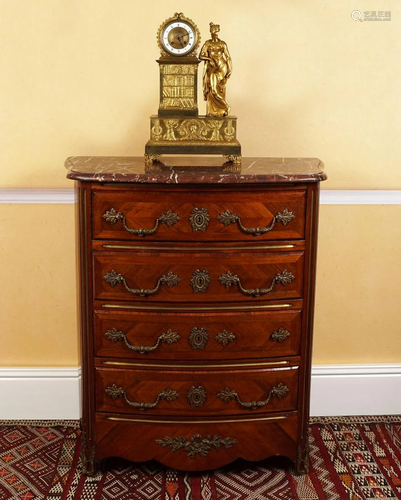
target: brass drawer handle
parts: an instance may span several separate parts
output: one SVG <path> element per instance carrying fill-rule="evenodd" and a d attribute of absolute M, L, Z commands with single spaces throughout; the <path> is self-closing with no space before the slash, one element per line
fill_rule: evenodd
<path fill-rule="evenodd" d="M 116 399 L 120 397 L 124 397 L 125 401 L 131 406 L 137 409 L 141 410 L 145 410 L 155 408 L 161 400 L 165 400 L 169 402 L 176 400 L 179 396 L 178 392 L 177 392 L 170 388 L 164 390 L 159 393 L 154 403 L 134 402 L 129 400 L 126 393 L 124 389 L 113 384 L 105 389 L 106 394 L 113 399 Z"/>
<path fill-rule="evenodd" d="M 260 408 L 267 405 L 270 401 L 272 397 L 276 397 L 280 399 L 288 394 L 291 390 L 285 385 L 279 382 L 278 386 L 274 387 L 270 390 L 266 399 L 259 401 L 253 401 L 245 402 L 241 401 L 237 392 L 227 387 L 219 392 L 217 395 L 218 398 L 224 402 L 227 403 L 235 399 L 243 407 L 252 410 Z"/>
<path fill-rule="evenodd" d="M 137 346 L 130 344 L 125 335 L 122 331 L 117 330 L 116 328 L 111 328 L 113 329 L 109 330 L 104 334 L 107 339 L 113 342 L 120 341 L 124 341 L 125 345 L 130 349 L 141 354 L 146 354 L 153 351 L 157 349 L 161 343 L 166 343 L 169 345 L 179 341 L 181 337 L 178 333 L 168 329 L 166 333 L 162 333 L 158 338 L 156 344 L 153 346 Z"/>
<path fill-rule="evenodd" d="M 205 458 L 212 449 L 219 450 L 223 448 L 229 449 L 230 448 L 238 443 L 238 441 L 229 437 L 222 438 L 222 437 L 216 435 L 214 436 L 208 435 L 203 438 L 202 435 L 196 434 L 189 439 L 184 436 L 178 436 L 174 438 L 166 437 L 154 441 L 163 448 L 170 447 L 173 452 L 175 452 L 181 449 L 188 454 L 188 458 L 195 458 L 198 453 L 200 455 Z"/>
<path fill-rule="evenodd" d="M 118 212 L 113 208 L 111 210 L 107 211 L 103 214 L 103 218 L 109 223 L 113 225 L 120 221 L 122 221 L 125 230 L 132 234 L 139 236 L 145 236 L 153 234 L 157 231 L 159 224 L 165 224 L 170 227 L 175 224 L 181 219 L 178 214 L 168 210 L 166 214 L 163 214 L 156 219 L 155 226 L 151 229 L 136 229 L 128 227 L 126 223 L 126 218 L 122 212 Z"/>
<path fill-rule="evenodd" d="M 162 275 L 158 280 L 156 287 L 153 289 L 135 289 L 131 288 L 127 285 L 126 280 L 123 275 L 118 273 L 114 269 L 104 275 L 103 278 L 110 286 L 115 287 L 117 284 L 122 283 L 128 292 L 142 297 L 156 294 L 159 290 L 162 285 L 166 285 L 170 288 L 178 284 L 181 280 L 178 276 L 174 274 L 170 271 L 166 275 Z"/>
<path fill-rule="evenodd" d="M 218 278 L 221 284 L 227 287 L 231 287 L 233 285 L 237 285 L 242 293 L 246 295 L 250 295 L 256 297 L 267 294 L 273 290 L 276 284 L 286 285 L 292 282 L 296 278 L 292 273 L 285 269 L 280 273 L 276 274 L 268 288 L 246 289 L 242 286 L 240 279 L 237 275 L 234 275 L 229 271 Z"/>
<path fill-rule="evenodd" d="M 251 234 L 255 236 L 262 235 L 270 231 L 274 228 L 275 224 L 279 222 L 286 226 L 290 222 L 295 218 L 294 214 L 286 208 L 282 212 L 278 212 L 274 217 L 270 225 L 266 227 L 247 228 L 243 225 L 239 216 L 229 210 L 227 210 L 217 216 L 218 221 L 226 227 L 234 223 L 238 223 L 238 225 L 242 231 L 248 234 Z"/>

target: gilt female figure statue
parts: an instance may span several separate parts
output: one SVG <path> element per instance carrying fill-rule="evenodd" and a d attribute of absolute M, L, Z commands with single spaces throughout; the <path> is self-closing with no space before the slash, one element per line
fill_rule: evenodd
<path fill-rule="evenodd" d="M 230 77 L 232 70 L 232 63 L 226 42 L 219 39 L 218 34 L 221 26 L 211 23 L 210 24 L 211 39 L 207 40 L 203 46 L 200 53 L 199 58 L 205 62 L 203 80 L 203 88 L 204 98 L 207 103 L 207 116 L 215 116 L 220 117 L 229 115 L 230 108 L 225 99 L 227 79 Z"/>

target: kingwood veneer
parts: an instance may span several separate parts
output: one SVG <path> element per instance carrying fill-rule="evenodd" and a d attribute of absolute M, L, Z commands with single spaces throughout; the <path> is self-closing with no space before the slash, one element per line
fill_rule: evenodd
<path fill-rule="evenodd" d="M 308 426 L 319 182 L 325 179 L 322 163 L 316 159 L 288 159 L 244 158 L 239 169 L 230 164 L 216 166 L 216 160 L 199 157 L 169 160 L 172 166 L 156 165 L 146 168 L 141 158 L 74 157 L 67 160 L 68 177 L 77 181 L 79 229 L 80 297 L 83 379 L 83 459 L 86 474 L 93 473 L 96 462 L 111 456 L 120 456 L 137 462 L 155 459 L 170 467 L 192 471 L 219 467 L 241 457 L 255 462 L 273 455 L 283 455 L 295 461 L 298 473 L 308 469 L 307 431 Z"/>

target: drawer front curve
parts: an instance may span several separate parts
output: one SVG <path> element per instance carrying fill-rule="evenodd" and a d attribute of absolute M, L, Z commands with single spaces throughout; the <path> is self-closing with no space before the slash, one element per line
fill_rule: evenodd
<path fill-rule="evenodd" d="M 303 239 L 305 232 L 305 220 L 306 194 L 304 190 L 261 190 L 256 188 L 251 191 L 229 191 L 215 192 L 198 190 L 194 193 L 179 189 L 169 192 L 161 190 L 150 189 L 145 192 L 137 189 L 121 189 L 117 192 L 112 190 L 93 191 L 93 239 L 165 241 L 253 241 L 296 239 Z"/>
<path fill-rule="evenodd" d="M 244 252 L 234 251 L 186 252 L 149 251 L 139 252 L 94 252 L 94 282 L 95 299 L 106 300 L 114 300 L 178 302 L 204 302 L 245 301 L 256 302 L 261 300 L 302 298 L 304 252 L 272 252 L 260 251 Z"/>
<path fill-rule="evenodd" d="M 108 412 L 117 412 L 147 415 L 151 414 L 168 415 L 230 415 L 253 414 L 295 410 L 297 405 L 298 367 L 269 369 L 263 368 L 254 369 L 190 370 L 157 370 L 109 368 L 97 367 L 96 372 L 96 397 L 97 411 Z"/>
<path fill-rule="evenodd" d="M 294 412 L 289 414 L 274 414 L 267 420 L 243 421 L 217 421 L 200 423 L 187 418 L 182 421 L 165 419 L 155 422 L 143 420 L 138 422 L 123 415 L 97 413 L 95 424 L 97 440 L 96 455 L 98 460 L 110 456 L 118 456 L 138 462 L 155 459 L 167 466 L 180 470 L 195 471 L 213 469 L 227 464 L 239 458 L 251 461 L 258 461 L 274 455 L 283 455 L 295 461 L 297 454 L 298 414 Z"/>
<path fill-rule="evenodd" d="M 130 358 L 140 360 L 171 360 L 179 358 L 189 360 L 224 359 L 255 359 L 298 355 L 300 346 L 302 311 L 298 309 L 294 310 L 231 312 L 210 312 L 206 313 L 192 312 L 171 313 L 141 312 L 108 312 L 96 309 L 94 316 L 95 340 L 95 356 L 107 357 Z"/>

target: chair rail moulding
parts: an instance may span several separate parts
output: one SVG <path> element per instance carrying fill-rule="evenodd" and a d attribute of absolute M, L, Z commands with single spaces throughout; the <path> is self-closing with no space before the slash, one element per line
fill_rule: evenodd
<path fill-rule="evenodd" d="M 320 203 L 324 205 L 332 204 L 347 205 L 397 205 L 401 204 L 401 190 L 324 190 L 323 188 L 320 192 Z M 0 203 L 31 204 L 71 204 L 75 202 L 75 196 L 74 189 L 0 189 Z"/>
<path fill-rule="evenodd" d="M 74 189 L 0 189 L 0 203 L 19 204 L 71 204 L 75 202 L 75 194 Z"/>

